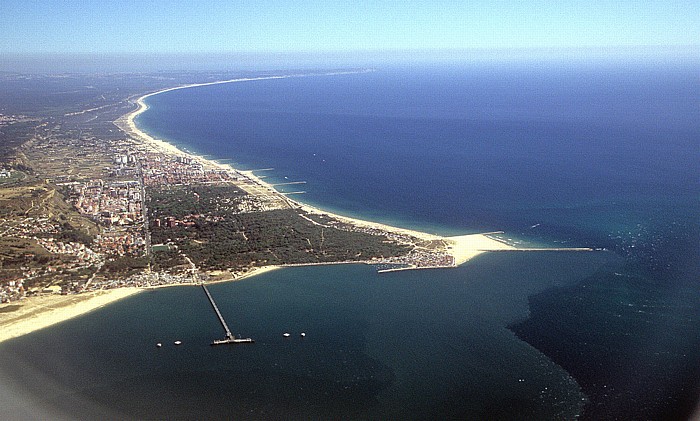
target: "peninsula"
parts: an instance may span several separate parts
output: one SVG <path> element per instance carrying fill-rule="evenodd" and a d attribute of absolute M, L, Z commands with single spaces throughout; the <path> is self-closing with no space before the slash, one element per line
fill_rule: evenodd
<path fill-rule="evenodd" d="M 518 250 L 499 236 L 500 232 L 447 237 L 351 218 L 308 206 L 277 190 L 250 171 L 242 171 L 222 163 L 183 151 L 138 129 L 134 118 L 147 109 L 146 98 L 165 92 L 207 85 L 312 76 L 305 73 L 224 78 L 220 75 L 177 75 L 168 80 L 144 76 L 136 82 L 117 79 L 97 88 L 99 97 L 89 90 L 84 101 L 62 103 L 60 114 L 39 104 L 31 114 L 1 116 L 10 128 L 24 130 L 25 136 L 15 142 L 13 152 L 4 158 L 4 170 L 15 176 L 0 184 L 0 207 L 3 211 L 0 277 L 0 341 L 16 337 L 87 312 L 147 288 L 236 280 L 276 268 L 305 265 L 364 263 L 374 265 L 381 271 L 456 267 L 484 252 Z M 186 82 L 196 77 L 214 79 L 208 82 Z M 312 74 L 316 76 L 331 76 L 345 71 Z M 66 84 L 50 78 L 42 83 Z"/>

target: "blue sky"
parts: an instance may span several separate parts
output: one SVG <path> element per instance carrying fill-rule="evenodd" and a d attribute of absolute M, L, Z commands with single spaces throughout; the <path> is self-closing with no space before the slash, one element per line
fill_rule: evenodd
<path fill-rule="evenodd" d="M 419 0 L 356 2 L 328 0 L 324 1 L 147 1 L 3 0 L 0 10 L 0 53 L 139 53 L 302 52 L 405 50 L 604 47 L 635 46 L 697 46 L 700 42 L 700 2 L 665 0 L 628 1 L 600 0 L 578 1 L 563 0 L 541 1 L 423 1 Z"/>

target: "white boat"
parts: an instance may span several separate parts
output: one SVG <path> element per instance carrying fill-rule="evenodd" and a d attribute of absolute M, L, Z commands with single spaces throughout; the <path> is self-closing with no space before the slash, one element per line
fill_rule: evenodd
<path fill-rule="evenodd" d="M 289 337 L 290 335 L 291 334 L 286 332 L 282 335 L 285 337 Z"/>
<path fill-rule="evenodd" d="M 304 333 L 303 331 L 300 335 L 301 337 L 305 337 L 306 335 L 305 331 Z"/>
<path fill-rule="evenodd" d="M 157 343 L 156 346 L 157 347 L 159 348 L 162 347 L 162 343 Z"/>
<path fill-rule="evenodd" d="M 178 340 L 173 343 L 176 345 L 181 345 L 182 343 L 182 342 Z"/>

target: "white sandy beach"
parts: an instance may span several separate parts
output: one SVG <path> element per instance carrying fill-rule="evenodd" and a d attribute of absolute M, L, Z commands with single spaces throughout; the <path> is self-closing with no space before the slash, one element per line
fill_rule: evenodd
<path fill-rule="evenodd" d="M 133 136 L 150 144 L 156 148 L 165 152 L 181 155 L 192 155 L 184 152 L 172 145 L 160 139 L 156 139 L 139 129 L 135 123 L 135 118 L 139 115 L 147 110 L 148 106 L 145 101 L 148 97 L 176 90 L 213 85 L 231 83 L 292 78 L 310 76 L 306 74 L 290 74 L 288 75 L 267 76 L 251 78 L 241 78 L 201 83 L 189 84 L 164 89 L 144 95 L 138 98 L 136 102 L 138 108 L 134 111 L 119 119 L 114 123 L 120 128 Z M 334 72 L 322 74 L 327 76 L 334 75 L 349 74 L 358 72 Z M 220 164 L 206 160 L 212 165 L 221 166 Z M 196 158 L 204 160 L 201 156 Z"/>
<path fill-rule="evenodd" d="M 504 250 L 512 250 L 516 248 L 503 242 L 495 240 L 484 234 L 472 234 L 469 235 L 449 237 L 445 238 L 450 246 L 450 252 L 455 259 L 455 264 L 460 265 L 481 254 L 489 251 Z"/>
<path fill-rule="evenodd" d="M 79 316 L 105 306 L 113 302 L 135 294 L 143 290 L 138 288 L 119 288 L 68 296 L 52 295 L 29 297 L 20 302 L 1 305 L 0 311 L 19 304 L 19 309 L 7 312 L 0 312 L 0 342 L 24 335 L 59 323 Z"/>

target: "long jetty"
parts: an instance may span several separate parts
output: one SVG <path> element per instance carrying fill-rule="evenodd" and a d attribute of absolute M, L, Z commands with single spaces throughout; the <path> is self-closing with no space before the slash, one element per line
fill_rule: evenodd
<path fill-rule="evenodd" d="M 202 284 L 202 287 L 207 296 L 225 331 L 226 338 L 219 340 L 214 340 L 211 345 L 229 344 L 248 343 L 254 343 L 254 340 L 250 338 L 235 338 L 235 337 L 229 328 L 218 307 L 205 284 Z"/>
<path fill-rule="evenodd" d="M 272 184 L 270 185 L 274 187 L 276 186 L 291 185 L 303 184 L 306 184 L 306 181 L 293 181 L 291 182 L 284 182 Z"/>
<path fill-rule="evenodd" d="M 573 247 L 571 248 L 523 248 L 501 249 L 497 249 L 481 250 L 479 251 L 498 252 L 560 252 L 586 252 L 595 251 L 597 250 L 592 248 L 578 247 Z"/>

